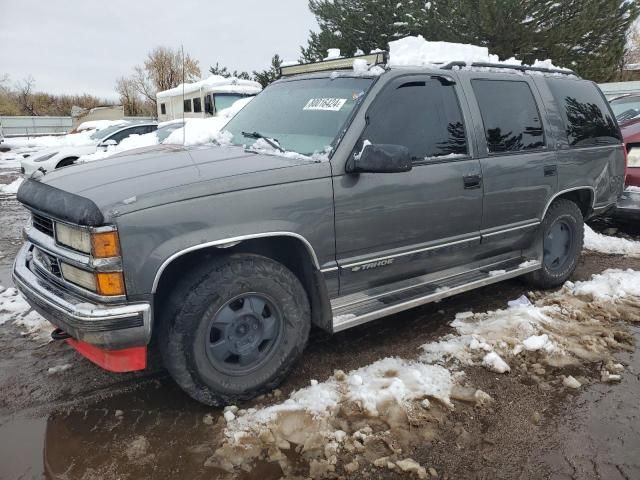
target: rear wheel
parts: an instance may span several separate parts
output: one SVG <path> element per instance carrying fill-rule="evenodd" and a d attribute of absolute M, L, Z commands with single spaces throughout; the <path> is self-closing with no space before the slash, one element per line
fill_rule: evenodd
<path fill-rule="evenodd" d="M 284 266 L 268 258 L 255 255 L 233 255 L 215 260 L 212 265 L 194 271 L 172 295 L 169 308 L 162 319 L 160 335 L 160 347 L 165 365 L 178 384 L 194 399 L 210 405 L 224 405 L 249 398 L 274 388 L 282 381 L 306 345 L 310 328 L 310 309 L 306 292 L 295 275 Z"/>
<path fill-rule="evenodd" d="M 530 283 L 539 288 L 552 288 L 562 285 L 572 275 L 576 268 L 583 248 L 584 230 L 584 222 L 582 213 L 574 202 L 564 199 L 558 199 L 550 206 L 540 228 L 542 236 L 543 252 L 542 268 L 528 275 L 527 278 Z"/>

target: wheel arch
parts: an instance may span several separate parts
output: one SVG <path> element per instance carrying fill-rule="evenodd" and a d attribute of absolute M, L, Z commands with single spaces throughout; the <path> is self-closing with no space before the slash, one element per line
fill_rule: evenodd
<path fill-rule="evenodd" d="M 156 273 L 152 288 L 156 310 L 161 307 L 161 303 L 169 296 L 164 293 L 176 283 L 175 279 L 186 272 L 202 265 L 210 259 L 225 255 L 247 253 L 258 254 L 279 262 L 293 272 L 302 284 L 308 296 L 311 307 L 312 324 L 330 332 L 332 328 L 331 308 L 328 293 L 315 251 L 309 242 L 303 236 L 289 232 L 270 232 L 266 233 L 226 239 L 195 245 L 175 253 L 163 262 Z"/>
<path fill-rule="evenodd" d="M 62 167 L 71 165 L 74 161 L 78 160 L 79 156 L 70 155 L 72 156 L 67 156 L 59 160 L 54 168 L 55 169 L 62 168 Z M 61 165 L 64 163 L 71 160 L 72 162 L 68 165 Z"/>
<path fill-rule="evenodd" d="M 561 198 L 569 200 L 575 203 L 580 209 L 585 219 L 589 217 L 594 210 L 595 198 L 595 189 L 590 186 L 582 186 L 578 187 L 563 190 L 555 194 L 547 203 L 541 218 L 542 221 L 548 212 L 549 208 L 554 201 Z"/>

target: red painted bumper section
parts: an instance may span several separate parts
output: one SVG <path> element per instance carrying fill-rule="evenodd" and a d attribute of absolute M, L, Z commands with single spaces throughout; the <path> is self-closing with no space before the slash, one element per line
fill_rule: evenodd
<path fill-rule="evenodd" d="M 147 347 L 134 347 L 118 350 L 105 350 L 84 342 L 70 338 L 65 341 L 83 356 L 107 371 L 122 373 L 136 371 L 145 369 L 147 365 Z"/>

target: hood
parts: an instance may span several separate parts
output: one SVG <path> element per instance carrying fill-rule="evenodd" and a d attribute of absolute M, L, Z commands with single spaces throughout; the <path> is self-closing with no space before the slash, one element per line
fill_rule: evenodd
<path fill-rule="evenodd" d="M 111 218 L 136 210 L 196 197 L 299 180 L 329 176 L 331 171 L 328 162 L 320 163 L 310 160 L 291 159 L 280 156 L 250 153 L 239 147 L 202 146 L 186 147 L 179 145 L 160 145 L 133 150 L 107 158 L 54 171 L 31 180 L 57 190 L 88 199 L 103 213 L 106 223 Z M 47 211 L 45 204 L 40 210 Z"/>

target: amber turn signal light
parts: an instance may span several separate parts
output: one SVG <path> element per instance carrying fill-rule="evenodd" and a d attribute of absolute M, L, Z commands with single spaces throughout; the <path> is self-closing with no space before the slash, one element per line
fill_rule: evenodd
<path fill-rule="evenodd" d="M 124 281 L 122 272 L 98 272 L 96 274 L 98 294 L 106 296 L 125 295 L 125 290 Z"/>
<path fill-rule="evenodd" d="M 95 258 L 105 258 L 118 256 L 120 251 L 118 235 L 117 231 L 108 231 L 110 232 L 93 233 L 91 237 L 92 245 L 92 253 Z"/>

